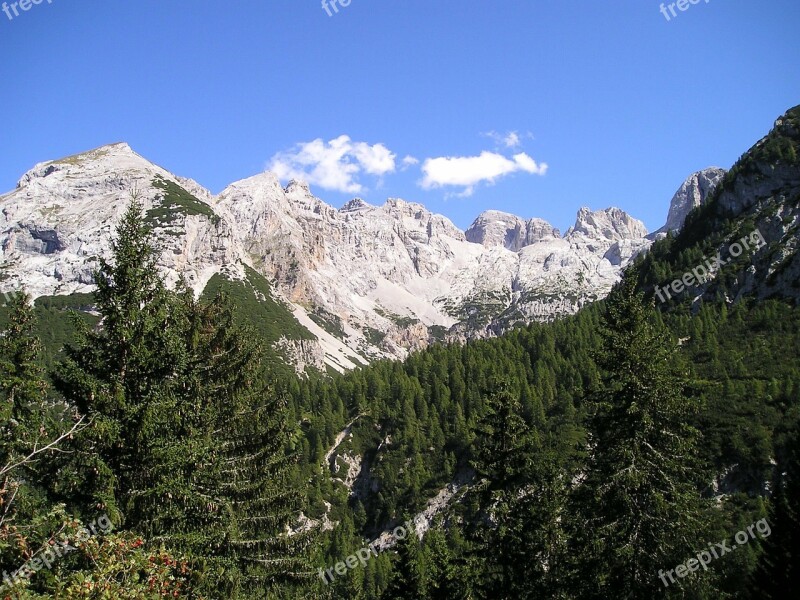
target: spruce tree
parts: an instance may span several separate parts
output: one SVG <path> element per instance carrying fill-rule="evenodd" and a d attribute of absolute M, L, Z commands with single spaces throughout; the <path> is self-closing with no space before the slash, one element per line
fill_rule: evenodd
<path fill-rule="evenodd" d="M 593 415 L 590 420 L 590 453 L 585 476 L 575 489 L 572 552 L 576 567 L 569 593 L 585 598 L 640 599 L 682 594 L 680 588 L 695 585 L 691 579 L 669 581 L 669 588 L 661 581 L 660 572 L 671 569 L 696 554 L 696 541 L 705 542 L 702 503 L 698 488 L 704 478 L 697 453 L 698 433 L 689 423 L 698 406 L 683 394 L 683 380 L 670 366 L 675 344 L 664 328 L 654 323 L 653 309 L 644 306 L 642 295 L 636 293 L 633 278 L 626 277 L 609 296 L 602 326 L 603 344 L 596 361 L 603 372 L 602 386 L 592 396 Z"/>
<path fill-rule="evenodd" d="M 0 573 L 12 572 L 29 559 L 31 554 L 46 544 L 54 534 L 62 529 L 67 518 L 62 507 L 53 507 L 41 483 L 53 474 L 51 465 L 54 454 L 65 451 L 69 443 L 69 438 L 83 427 L 83 419 L 48 398 L 48 388 L 41 365 L 41 345 L 35 334 L 35 315 L 27 294 L 17 294 L 10 301 L 10 321 L 6 329 L 0 333 Z M 0 587 L 11 580 L 0 581 Z"/>
<path fill-rule="evenodd" d="M 25 491 L 24 480 L 31 475 L 34 461 L 25 459 L 34 448 L 34 444 L 41 441 L 44 427 L 42 410 L 46 385 L 42 377 L 42 371 L 39 365 L 39 344 L 33 333 L 34 317 L 32 308 L 28 304 L 28 297 L 20 293 L 10 299 L 11 314 L 9 326 L 0 335 L 0 558 L 4 556 L 11 525 L 16 519 L 17 508 Z"/>
<path fill-rule="evenodd" d="M 479 483 L 477 487 L 480 511 L 468 528 L 472 546 L 470 562 L 479 575 L 475 579 L 475 594 L 482 598 L 518 598 L 550 596 L 555 588 L 554 567 L 562 551 L 564 537 L 559 523 L 565 500 L 565 486 L 560 464 L 541 431 L 530 426 L 522 416 L 522 404 L 504 380 L 496 380 L 493 386 L 496 391 L 489 397 L 487 413 L 479 423 L 475 446 L 476 458 L 473 463 Z M 539 424 L 541 410 L 533 413 Z"/>
<path fill-rule="evenodd" d="M 97 309 L 104 319 L 96 330 L 84 329 L 77 345 L 67 349 L 67 358 L 56 376 L 60 391 L 92 419 L 93 427 L 80 441 L 81 452 L 71 466 L 73 494 L 80 488 L 118 523 L 140 534 L 152 543 L 161 543 L 192 555 L 201 593 L 216 597 L 266 598 L 280 581 L 310 579 L 312 572 L 301 556 L 310 534 L 286 535 L 286 527 L 299 513 L 303 498 L 290 482 L 291 460 L 285 451 L 293 442 L 293 428 L 285 419 L 286 400 L 272 391 L 260 363 L 261 353 L 252 333 L 235 325 L 229 301 L 221 295 L 209 304 L 200 304 L 182 282 L 177 292 L 169 291 L 158 273 L 150 232 L 142 214 L 142 207 L 134 198 L 120 223 L 112 246 L 113 261 L 103 261 L 95 276 Z"/>
<path fill-rule="evenodd" d="M 785 599 L 787 591 L 800 589 L 800 565 L 796 557 L 798 547 L 800 547 L 800 509 L 797 502 L 800 497 L 800 414 L 786 416 L 789 423 L 788 430 L 778 451 L 778 462 L 774 479 L 774 490 L 769 513 L 768 521 L 770 536 L 766 538 L 759 566 L 755 574 L 752 597 L 773 600 Z"/>
<path fill-rule="evenodd" d="M 480 574 L 472 583 L 479 598 L 514 598 L 514 583 L 522 566 L 513 546 L 508 544 L 515 535 L 514 509 L 529 480 L 533 456 L 533 440 L 529 426 L 522 417 L 522 404 L 512 392 L 507 381 L 495 378 L 488 383 L 493 391 L 487 399 L 486 413 L 478 423 L 472 465 L 476 473 L 477 484 L 473 491 L 475 503 L 466 534 L 472 545 L 468 559 L 471 569 Z"/>
<path fill-rule="evenodd" d="M 35 334 L 35 317 L 33 307 L 29 304 L 30 299 L 25 293 L 13 295 L 9 303 L 11 313 L 10 322 L 0 339 L 0 392 L 3 396 L 3 407 L 12 408 L 19 413 L 38 405 L 43 400 L 47 386 L 44 379 L 44 373 L 40 363 L 41 345 Z"/>
<path fill-rule="evenodd" d="M 465 597 L 463 593 L 465 586 L 459 584 L 459 580 L 464 574 L 460 572 L 455 556 L 463 551 L 463 539 L 454 524 L 446 530 L 440 519 L 426 534 L 424 540 L 424 552 L 428 562 L 429 577 L 428 592 L 430 600 L 455 600 Z"/>
<path fill-rule="evenodd" d="M 112 245 L 113 262 L 102 261 L 94 276 L 96 309 L 103 316 L 100 328 L 92 329 L 81 322 L 78 343 L 65 349 L 66 357 L 55 376 L 56 388 L 93 422 L 93 427 L 84 434 L 78 463 L 72 465 L 71 492 L 77 496 L 83 495 L 118 523 L 135 529 L 154 518 L 148 498 L 155 492 L 163 502 L 180 495 L 181 482 L 161 472 L 162 444 L 181 439 L 181 408 L 177 405 L 187 358 L 182 335 L 184 315 L 159 276 L 149 230 L 143 220 L 141 204 L 133 199 L 118 226 Z"/>
<path fill-rule="evenodd" d="M 20 487 L 20 481 L 27 480 L 31 483 L 40 479 L 47 468 L 47 458 L 65 445 L 70 433 L 74 433 L 82 422 L 76 415 L 48 398 L 48 386 L 41 363 L 41 344 L 35 333 L 35 313 L 25 293 L 15 295 L 10 302 L 11 315 L 9 325 L 0 335 L 0 433 L 0 514 L 8 515 L 12 508 L 12 498 L 22 499 L 17 495 Z"/>
<path fill-rule="evenodd" d="M 381 596 L 381 600 L 425 600 L 429 597 L 428 593 L 429 583 L 429 564 L 422 550 L 420 542 L 415 531 L 410 531 L 404 539 L 398 541 L 396 549 L 398 557 L 393 566 L 392 575 L 389 586 Z"/>

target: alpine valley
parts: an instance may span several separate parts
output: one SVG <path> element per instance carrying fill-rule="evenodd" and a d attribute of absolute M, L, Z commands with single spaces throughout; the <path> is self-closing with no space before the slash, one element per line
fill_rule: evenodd
<path fill-rule="evenodd" d="M 798 581 L 800 466 L 800 107 L 794 107 L 731 167 L 691 174 L 673 197 L 665 226 L 652 234 L 622 210 L 581 211 L 564 236 L 543 220 L 486 211 L 465 232 L 419 205 L 392 198 L 379 208 L 354 198 L 337 211 L 299 182 L 283 185 L 269 172 L 233 184 L 216 195 L 149 162 L 122 143 L 34 166 L 1 201 L 2 291 L 24 289 L 37 299 L 9 294 L 0 310 L 0 554 L 14 598 L 185 598 L 414 600 L 790 599 Z M 57 534 L 76 541 L 77 551 L 41 573 L 23 577 L 35 548 L 50 547 Z M 81 524 L 101 519 L 116 531 L 80 543 Z M 698 265 L 708 265 L 705 278 L 686 279 Z M 656 298 L 656 286 L 672 288 L 667 298 Z"/>

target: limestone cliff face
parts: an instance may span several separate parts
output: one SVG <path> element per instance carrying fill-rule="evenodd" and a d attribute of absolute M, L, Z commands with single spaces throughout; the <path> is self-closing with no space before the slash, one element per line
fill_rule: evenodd
<path fill-rule="evenodd" d="M 723 168 L 711 167 L 692 174 L 681 186 L 676 192 L 671 201 L 666 224 L 656 232 L 656 235 L 670 231 L 677 232 L 681 229 L 688 214 L 695 208 L 704 204 L 721 181 L 726 172 Z"/>
<path fill-rule="evenodd" d="M 285 353 L 288 361 L 294 366 L 296 371 L 301 375 L 307 372 L 308 367 L 324 372 L 326 364 L 325 359 L 325 354 L 321 345 L 317 341 L 303 340 L 291 340 L 284 337 L 277 342 L 276 346 Z"/>
<path fill-rule="evenodd" d="M 285 188 L 272 173 L 263 173 L 232 184 L 216 196 L 192 180 L 178 177 L 144 159 L 125 144 L 114 144 L 69 158 L 40 163 L 23 176 L 15 190 L 0 197 L 0 291 L 24 288 L 35 296 L 89 291 L 98 258 L 109 256 L 109 241 L 132 192 L 137 194 L 152 224 L 160 253 L 159 266 L 170 283 L 182 275 L 199 295 L 214 274 L 243 279 L 248 265 L 268 279 L 276 295 L 288 303 L 302 324 L 318 338 L 318 347 L 286 342 L 284 350 L 297 363 L 346 369 L 373 357 L 401 358 L 437 339 L 463 339 L 495 335 L 520 322 L 554 319 L 606 295 L 631 259 L 650 245 L 643 224 L 620 210 L 579 211 L 575 224 L 564 236 L 542 219 L 525 219 L 496 211 L 482 213 L 465 234 L 444 216 L 432 213 L 420 204 L 394 198 L 377 207 L 355 198 L 338 210 L 313 195 L 305 183 L 292 181 Z"/>
<path fill-rule="evenodd" d="M 748 223 L 747 228 L 737 233 L 746 234 L 761 246 L 746 263 L 732 267 L 738 270 L 733 282 L 723 288 L 713 279 L 705 289 L 705 293 L 711 296 L 722 290 L 731 301 L 746 295 L 762 298 L 777 297 L 791 298 L 800 303 L 800 176 L 800 107 L 795 107 L 776 121 L 772 131 L 748 151 L 720 184 L 713 213 L 714 217 L 720 221 L 731 219 Z M 736 239 L 726 239 L 719 249 L 725 259 L 731 260 L 730 244 Z"/>
<path fill-rule="evenodd" d="M 688 247 L 702 247 L 709 272 L 681 293 L 680 302 L 688 297 L 697 308 L 704 300 L 717 301 L 722 298 L 733 304 L 745 297 L 790 299 L 800 303 L 800 157 L 800 107 L 795 107 L 777 120 L 772 130 L 744 154 L 728 173 L 715 172 L 704 180 L 703 173 L 691 177 L 676 195 L 671 213 L 681 214 L 699 197 L 702 208 L 684 221 L 677 241 L 672 249 L 667 249 L 664 260 L 681 266 L 674 276 L 680 275 L 680 270 L 692 267 L 679 255 Z M 709 256 L 714 258 L 712 268 L 708 260 Z"/>
<path fill-rule="evenodd" d="M 468 241 L 481 244 L 487 247 L 501 246 L 509 250 L 515 251 L 539 241 L 550 239 L 556 239 L 560 237 L 560 232 L 542 219 L 531 219 L 526 221 L 521 218 L 511 214 L 498 211 L 486 211 L 481 213 L 465 233 L 465 237 Z"/>
<path fill-rule="evenodd" d="M 178 182 L 175 176 L 140 157 L 126 144 L 116 144 L 71 157 L 37 165 L 19 180 L 16 190 L 0 197 L 0 246 L 4 289 L 17 289 L 23 287 L 34 296 L 90 291 L 92 284 L 92 273 L 100 257 L 109 258 L 110 237 L 132 194 L 137 195 L 145 210 L 154 216 L 159 211 L 170 212 L 168 221 L 153 221 L 160 254 L 159 263 L 173 282 L 181 272 L 196 291 L 201 291 L 214 273 L 238 270 L 238 265 L 244 257 L 230 221 L 216 217 L 210 205 L 199 200 L 195 206 L 173 210 L 163 206 L 164 191 L 155 185 L 153 181 Z"/>

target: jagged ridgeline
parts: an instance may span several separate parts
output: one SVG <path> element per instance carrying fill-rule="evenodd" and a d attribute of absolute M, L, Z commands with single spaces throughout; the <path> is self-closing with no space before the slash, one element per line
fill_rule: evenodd
<path fill-rule="evenodd" d="M 734 300 L 741 296 L 761 298 L 800 299 L 800 260 L 797 255 L 800 218 L 800 107 L 795 107 L 778 119 L 771 132 L 739 159 L 712 193 L 707 202 L 695 209 L 688 215 L 681 235 L 658 242 L 642 258 L 636 269 L 640 284 L 650 293 L 655 285 L 663 286 L 704 263 L 705 259 L 718 256 L 726 263 L 708 283 L 691 287 L 672 301 L 687 304 L 696 303 L 698 297 Z M 746 249 L 738 256 L 733 256 L 730 247 L 744 236 L 750 236 L 759 231 L 768 245 L 762 249 Z"/>
<path fill-rule="evenodd" d="M 288 363 L 301 372 L 343 371 L 384 358 L 400 359 L 432 343 L 489 337 L 530 321 L 549 321 L 605 296 L 635 255 L 650 245 L 644 225 L 619 209 L 579 210 L 574 226 L 563 234 L 540 219 L 524 219 L 497 211 L 486 211 L 465 231 L 417 203 L 391 198 L 378 207 L 355 198 L 336 209 L 313 195 L 307 185 L 294 181 L 284 186 L 273 173 L 263 173 L 232 184 L 217 195 L 144 159 L 125 144 L 114 144 L 67 158 L 41 163 L 23 175 L 16 189 L 2 197 L 0 291 L 26 288 L 35 298 L 91 292 L 93 270 L 109 253 L 110 234 L 132 192 L 141 200 L 159 252 L 157 265 L 171 286 L 182 276 L 198 296 L 221 277 L 251 289 L 267 303 L 281 304 L 313 337 L 292 333 L 293 324 L 279 345 Z"/>
<path fill-rule="evenodd" d="M 275 371 L 287 375 L 297 368 L 310 374 L 320 373 L 324 366 L 308 347 L 318 339 L 298 322 L 287 303 L 277 298 L 265 277 L 246 265 L 238 265 L 236 269 L 220 269 L 212 275 L 202 290 L 201 297 L 204 301 L 211 301 L 218 293 L 226 293 L 234 303 L 237 321 L 252 328 L 263 344 L 263 360 Z M 51 368 L 58 362 L 62 347 L 74 339 L 75 327 L 72 315 L 76 314 L 91 324 L 96 324 L 99 318 L 94 311 L 94 299 L 92 293 L 71 293 L 73 294 L 39 296 L 35 300 L 37 331 L 43 345 L 43 357 L 46 367 Z M 218 226 L 220 220 L 208 203 L 202 201 L 175 182 L 156 174 L 152 181 L 152 187 L 156 190 L 151 207 L 145 213 L 145 221 L 154 231 L 158 239 L 180 238 L 186 235 L 187 218 L 192 217 L 209 221 L 211 225 Z M 91 281 L 91 269 L 97 266 L 97 256 L 89 256 L 77 276 L 79 280 Z M 80 165 L 89 157 L 82 156 L 63 159 L 59 164 Z M 0 325 L 5 326 L 8 322 L 8 307 L 0 304 Z M 94 152 L 92 158 L 108 156 L 106 152 Z M 55 244 L 42 246 L 45 253 Z M 55 229 L 51 237 L 58 241 Z M 9 269 L 7 262 L 2 268 Z"/>

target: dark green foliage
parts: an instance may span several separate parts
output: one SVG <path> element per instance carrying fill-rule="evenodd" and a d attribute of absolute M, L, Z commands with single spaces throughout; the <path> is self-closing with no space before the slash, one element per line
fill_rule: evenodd
<path fill-rule="evenodd" d="M 325 451 L 354 414 L 369 414 L 353 423 L 352 436 L 339 450 L 364 457 L 361 479 L 368 492 L 356 506 L 363 514 L 348 535 L 353 547 L 327 559 L 339 561 L 406 514 L 423 509 L 426 500 L 453 480 L 469 478 L 466 469 L 476 453 L 497 388 L 493 379 L 500 375 L 506 379 L 509 395 L 538 441 L 533 444 L 528 501 L 511 504 L 504 553 L 519 553 L 518 565 L 528 565 L 526 574 L 513 590 L 523 597 L 556 597 L 560 594 L 577 594 L 590 577 L 566 568 L 574 560 L 586 567 L 587 547 L 564 553 L 565 534 L 557 525 L 567 488 L 581 469 L 586 440 L 582 420 L 587 409 L 586 392 L 601 389 L 601 371 L 593 359 L 601 348 L 600 319 L 605 303 L 599 303 L 566 320 L 547 325 L 534 324 L 497 339 L 450 346 L 434 346 L 410 356 L 402 365 L 386 361 L 331 379 L 305 382 L 292 392 L 298 411 L 308 415 L 307 443 L 312 452 L 305 453 L 301 468 L 316 478 Z M 695 316 L 677 310 L 665 316 L 648 310 L 646 322 L 657 332 L 662 322 L 670 330 L 669 341 L 651 346 L 638 342 L 639 358 L 648 364 L 657 355 L 678 380 L 663 374 L 667 395 L 681 391 L 687 409 L 684 423 L 704 433 L 695 458 L 685 467 L 709 466 L 700 483 L 694 474 L 695 492 L 712 493 L 707 484 L 713 481 L 726 495 L 719 508 L 699 517 L 704 527 L 696 532 L 704 544 L 725 539 L 765 515 L 756 499 L 771 476 L 772 434 L 784 413 L 796 404 L 800 383 L 800 313 L 784 303 L 771 301 L 727 306 L 706 303 Z M 448 597 L 458 597 L 490 572 L 488 563 L 472 559 L 478 546 L 467 540 L 458 543 L 448 536 L 449 551 L 439 566 L 451 575 L 443 584 Z M 707 579 L 723 593 L 734 595 L 742 588 L 759 552 L 757 543 L 733 558 L 717 561 Z M 314 485 L 320 498 L 318 517 L 325 511 L 320 499 L 332 502 L 331 519 L 351 519 L 356 510 L 341 485 L 325 476 Z M 463 527 L 457 524 L 481 508 L 474 494 L 452 502 L 445 521 L 450 532 Z M 659 564 L 652 576 L 658 584 L 658 569 L 670 569 L 694 555 L 694 548 L 673 563 Z M 553 557 L 535 563 L 529 556 Z M 697 415 L 687 410 L 695 404 Z"/>
<path fill-rule="evenodd" d="M 76 458 L 65 465 L 66 480 L 58 491 L 73 498 L 84 497 L 109 514 L 117 524 L 192 556 L 201 591 L 213 596 L 256 598 L 280 581 L 297 581 L 310 576 L 301 554 L 309 536 L 285 537 L 283 527 L 299 512 L 302 498 L 287 481 L 292 468 L 286 452 L 293 435 L 284 415 L 285 404 L 268 385 L 259 364 L 260 349 L 252 333 L 236 326 L 231 306 L 223 295 L 208 303 L 197 303 L 190 291 L 168 292 L 158 274 L 140 206 L 134 201 L 117 229 L 113 263 L 102 262 L 96 277 L 96 302 L 103 319 L 101 330 L 84 330 L 57 376 L 58 389 L 92 420 L 93 425 L 79 440 Z"/>
<path fill-rule="evenodd" d="M 340 339 L 344 339 L 346 336 L 341 320 L 341 318 L 319 307 L 316 307 L 313 312 L 309 312 L 309 317 L 318 325 L 331 335 Z"/>
<path fill-rule="evenodd" d="M 725 177 L 724 185 L 730 187 L 739 175 L 759 174 L 765 169 L 770 169 L 776 166 L 792 166 L 798 164 L 798 152 L 800 148 L 797 137 L 800 132 L 800 105 L 791 109 L 780 119 L 780 125 L 741 158 Z M 786 134 L 793 131 L 794 136 Z"/>
<path fill-rule="evenodd" d="M 575 490 L 573 523 L 575 548 L 584 550 L 577 568 L 585 587 L 580 597 L 593 598 L 650 598 L 665 595 L 665 588 L 658 575 L 659 569 L 668 569 L 683 561 L 705 537 L 699 491 L 704 481 L 702 465 L 697 452 L 698 431 L 689 424 L 700 407 L 684 395 L 682 378 L 670 367 L 675 342 L 662 326 L 653 324 L 654 310 L 647 311 L 631 279 L 627 279 L 610 295 L 602 328 L 603 342 L 597 361 L 604 373 L 601 387 L 593 394 L 589 441 L 590 453 L 584 480 Z"/>
<path fill-rule="evenodd" d="M 794 249 L 784 257 L 777 269 L 766 268 L 770 261 L 782 255 L 781 246 L 793 248 L 798 231 L 796 226 L 789 226 L 792 220 L 785 211 L 796 211 L 800 203 L 800 191 L 795 184 L 800 148 L 800 107 L 795 107 L 782 116 L 770 133 L 740 158 L 702 206 L 696 208 L 688 215 L 679 236 L 670 235 L 652 246 L 649 252 L 638 260 L 632 276 L 636 277 L 641 288 L 650 295 L 655 285 L 663 287 L 719 253 L 722 259 L 728 262 L 704 288 L 707 300 L 721 300 L 727 295 L 734 298 L 746 270 L 755 264 L 761 267 L 755 274 L 761 284 L 759 294 L 763 297 L 795 297 L 791 290 L 781 289 L 780 282 L 787 288 L 796 284 L 789 278 L 782 279 L 781 275 L 796 267 L 797 254 Z M 759 250 L 753 245 L 738 257 L 733 257 L 729 251 L 730 245 L 758 230 L 765 234 L 774 229 L 775 220 L 785 222 L 787 230 L 782 241 Z M 696 285 L 689 290 L 666 302 L 666 307 L 687 303 L 699 291 Z"/>
<path fill-rule="evenodd" d="M 40 362 L 48 372 L 60 361 L 62 348 L 69 343 L 75 340 L 79 326 L 74 319 L 73 313 L 90 325 L 95 325 L 99 319 L 94 315 L 90 313 L 94 304 L 94 298 L 92 294 L 74 294 L 63 296 L 43 296 L 36 299 L 34 303 L 34 331 L 41 344 Z M 9 322 L 10 307 L 6 306 L 0 306 L 0 328 L 6 327 Z"/>
<path fill-rule="evenodd" d="M 566 495 L 566 489 L 556 454 L 542 443 L 544 432 L 544 417 L 541 408 L 534 412 L 534 422 L 528 425 L 522 417 L 523 411 L 519 400 L 511 394 L 507 384 L 501 380 L 491 386 L 497 391 L 489 397 L 487 413 L 478 425 L 473 464 L 478 480 L 471 493 L 476 495 L 475 513 L 468 520 L 467 535 L 472 545 L 466 556 L 474 574 L 469 586 L 477 598 L 509 598 L 551 596 L 557 591 L 554 566 L 563 552 L 564 537 L 560 526 Z"/>
<path fill-rule="evenodd" d="M 26 294 L 18 294 L 10 303 L 9 323 L 0 336 L 0 572 L 13 572 L 58 531 L 64 517 L 63 510 L 48 503 L 41 484 L 49 476 L 48 463 L 55 452 L 63 452 L 68 434 L 79 430 L 82 421 L 62 406 L 51 402 L 41 366 L 41 346 L 35 334 L 35 316 Z"/>
<path fill-rule="evenodd" d="M 418 538 L 414 532 L 398 542 L 396 549 L 398 554 L 390 583 L 386 590 L 381 596 L 381 600 L 399 600 L 415 598 L 427 598 L 430 579 L 430 566 Z"/>
<path fill-rule="evenodd" d="M 602 306 L 592 307 L 575 317 L 551 325 L 532 325 L 501 338 L 458 346 L 436 346 L 411 356 L 404 364 L 385 362 L 328 380 L 283 380 L 279 386 L 292 392 L 287 411 L 305 424 L 303 436 L 286 442 L 301 451 L 301 463 L 287 475 L 290 484 L 315 476 L 309 495 L 316 500 L 316 517 L 326 512 L 322 499 L 333 503 L 329 517 L 336 522 L 339 545 L 314 560 L 314 569 L 333 565 L 371 540 L 376 531 L 423 507 L 425 500 L 451 481 L 468 476 L 464 470 L 484 443 L 494 444 L 486 426 L 497 387 L 494 378 L 501 373 L 507 380 L 508 401 L 519 404 L 528 431 L 535 432 L 527 500 L 510 504 L 503 534 L 504 554 L 529 570 L 510 584 L 519 597 L 555 597 L 559 594 L 576 594 L 589 577 L 565 569 L 563 532 L 553 524 L 561 510 L 564 488 L 579 470 L 585 440 L 581 422 L 586 406 L 584 390 L 598 389 L 601 375 L 592 358 L 602 343 L 597 331 Z M 696 316 L 675 312 L 663 319 L 675 337 L 685 341 L 672 349 L 683 356 L 683 386 L 702 406 L 693 423 L 704 434 L 698 460 L 727 475 L 720 482 L 729 493 L 703 542 L 722 540 L 764 515 L 757 504 L 748 499 L 761 492 L 763 481 L 771 477 L 772 433 L 785 413 L 797 405 L 800 376 L 800 320 L 793 308 L 775 301 L 731 307 L 705 305 Z M 420 546 L 427 565 L 427 598 L 460 598 L 493 571 L 475 556 L 479 545 L 462 538 L 460 519 L 469 518 L 472 500 L 456 500 L 438 532 L 429 532 Z M 367 414 L 356 421 L 340 452 L 364 455 L 363 483 L 379 489 L 351 507 L 341 484 L 319 476 L 322 457 L 336 435 L 358 414 Z M 377 598 L 391 584 L 391 553 L 385 553 L 318 592 L 317 597 Z M 182 312 L 197 323 L 196 341 L 184 351 L 200 365 L 209 364 L 200 349 L 208 346 L 214 331 L 232 331 L 220 305 L 201 316 L 184 296 Z M 757 558 L 758 546 L 754 543 L 751 554 L 725 558 L 712 565 L 724 591 L 737 593 Z M 185 462 L 181 456 L 173 466 L 168 460 L 180 446 L 160 446 L 169 474 Z M 253 426 L 225 426 L 224 431 L 240 430 L 246 439 L 255 433 L 259 417 L 245 420 Z M 203 378 L 195 371 L 193 387 L 189 397 L 202 397 Z M 59 469 L 59 486 L 80 471 Z M 544 561 L 529 558 L 552 555 L 553 569 L 543 570 Z M 204 548 L 204 533 L 184 541 Z M 255 436 L 241 443 L 254 448 L 264 442 Z M 588 554 L 583 548 L 569 560 L 581 562 Z M 79 504 L 83 490 L 73 489 L 72 501 Z M 278 389 L 263 394 L 278 403 Z M 154 518 L 166 520 L 170 513 L 158 510 Z M 231 412 L 220 410 L 220 419 L 233 418 Z M 266 436 L 274 444 L 283 434 Z M 775 525 L 771 536 L 779 541 Z M 678 562 L 658 567 L 674 568 Z"/>
<path fill-rule="evenodd" d="M 2 434 L 0 441 L 0 468 L 4 472 L 0 479 L 1 489 L 7 489 L 10 484 L 16 489 L 16 482 L 27 477 L 37 479 L 41 476 L 40 461 L 49 453 L 44 450 L 60 437 L 60 428 L 65 426 L 69 429 L 72 413 L 61 404 L 50 401 L 48 386 L 41 363 L 41 344 L 36 334 L 35 311 L 28 303 L 29 299 L 25 294 L 19 294 L 11 302 L 9 323 L 0 337 L 0 427 Z"/>
<path fill-rule="evenodd" d="M 29 299 L 25 294 L 14 295 L 9 307 L 10 311 L 9 322 L 0 341 L 0 391 L 2 395 L 2 416 L 4 421 L 17 418 L 22 419 L 37 405 L 42 402 L 46 385 L 44 381 L 44 372 L 38 361 L 41 350 L 41 344 L 35 336 L 35 318 L 33 309 L 28 304 Z M 25 435 L 16 434 L 8 437 L 24 442 Z"/>
<path fill-rule="evenodd" d="M 219 218 L 210 206 L 197 198 L 176 183 L 157 176 L 152 181 L 154 187 L 163 190 L 163 194 L 160 198 L 160 203 L 147 211 L 145 222 L 151 226 L 160 227 L 167 227 L 173 225 L 180 215 L 187 216 L 202 215 L 210 219 L 215 225 L 219 222 Z"/>
<path fill-rule="evenodd" d="M 73 321 L 78 334 L 56 379 L 70 403 L 92 418 L 92 427 L 77 437 L 69 453 L 25 473 L 35 483 L 17 497 L 18 516 L 40 515 L 38 539 L 59 520 L 51 500 L 62 500 L 77 512 L 109 511 L 122 526 L 146 535 L 151 548 L 162 542 L 190 555 L 196 585 L 210 597 L 416 598 L 658 598 L 780 597 L 796 585 L 798 402 L 800 387 L 800 313 L 789 303 L 735 296 L 745 272 L 754 264 L 761 292 L 794 270 L 792 255 L 778 260 L 769 276 L 763 266 L 779 255 L 775 246 L 744 254 L 724 268 L 700 301 L 686 293 L 653 309 L 637 293 L 671 281 L 740 237 L 774 221 L 780 202 L 793 211 L 800 198 L 796 189 L 763 185 L 769 198 L 739 197 L 741 190 L 797 167 L 799 109 L 793 109 L 760 144 L 744 155 L 709 202 L 690 216 L 681 235 L 657 242 L 609 298 L 557 323 L 527 325 L 500 338 L 429 347 L 401 362 L 382 361 L 346 374 L 301 379 L 282 363 L 274 342 L 312 340 L 286 307 L 273 300 L 268 281 L 250 269 L 244 282 L 213 277 L 199 302 L 187 290 L 167 291 L 155 274 L 145 236 L 148 224 L 130 213 L 122 223 L 114 263 L 101 267 L 96 305 L 106 320 L 100 329 Z M 452 495 L 423 539 L 410 538 L 324 585 L 315 570 L 333 566 L 420 510 L 446 487 Z M 713 563 L 709 570 L 664 587 L 658 572 L 675 568 L 710 543 L 725 539 L 766 516 L 773 534 Z M 166 198 L 149 215 L 150 225 L 172 224 L 180 213 L 208 215 L 197 199 L 170 183 L 159 181 Z M 303 561 L 308 536 L 282 537 L 307 497 L 304 514 L 336 524 L 313 548 L 313 570 Z M 4 386 L 40 394 L 36 353 L 22 344 L 27 376 L 6 376 Z M 455 309 L 477 324 L 503 304 L 499 298 L 475 298 Z M 36 313 L 56 324 L 64 314 L 59 300 L 44 300 Z M 312 317 L 330 332 L 342 335 L 340 318 L 323 312 Z M 69 331 L 65 329 L 47 343 L 59 351 Z M 746 201 L 743 214 L 732 213 L 730 198 Z M 359 465 L 349 488 L 344 485 L 350 465 Z M 444 338 L 444 328 L 430 328 L 432 338 Z M 511 324 L 521 317 L 512 312 L 502 317 Z M 301 586 L 311 576 L 313 589 Z"/>
<path fill-rule="evenodd" d="M 262 347 L 260 359 L 272 372 L 288 379 L 293 375 L 294 371 L 288 364 L 286 353 L 275 346 L 282 337 L 288 340 L 311 340 L 316 338 L 300 324 L 289 309 L 282 303 L 275 299 L 267 280 L 249 267 L 245 267 L 247 278 L 243 281 L 230 279 L 217 273 L 210 279 L 201 297 L 202 302 L 210 302 L 220 294 L 225 294 L 231 301 L 236 324 L 249 327 L 261 342 Z"/>
<path fill-rule="evenodd" d="M 369 344 L 376 346 L 380 345 L 384 340 L 387 334 L 371 327 L 366 326 L 364 330 L 365 336 Z"/>
<path fill-rule="evenodd" d="M 158 432 L 168 439 L 177 434 L 180 375 L 189 359 L 179 332 L 184 315 L 181 305 L 173 301 L 157 273 L 154 254 L 140 216 L 141 206 L 134 202 L 117 228 L 118 237 L 112 244 L 115 260 L 113 265 L 103 261 L 95 276 L 97 308 L 104 318 L 102 330 L 82 329 L 78 345 L 67 349 L 67 358 L 57 373 L 56 384 L 59 391 L 93 421 L 93 428 L 85 436 L 85 444 L 95 450 L 82 454 L 89 464 L 79 464 L 75 473 L 89 471 L 95 475 L 91 481 L 73 480 L 72 485 L 93 497 L 98 509 L 106 511 L 116 523 L 126 522 L 133 528 L 150 517 L 137 512 L 133 505 L 140 501 L 137 491 L 155 487 L 156 468 L 149 464 L 161 437 L 153 434 Z"/>
<path fill-rule="evenodd" d="M 800 563 L 797 559 L 797 550 L 800 545 L 800 509 L 798 502 L 800 495 L 800 413 L 794 410 L 787 423 L 781 427 L 777 466 L 774 483 L 774 492 L 768 518 L 771 534 L 766 540 L 759 568 L 754 577 L 753 597 L 774 600 L 785 598 L 787 591 L 800 589 Z"/>

